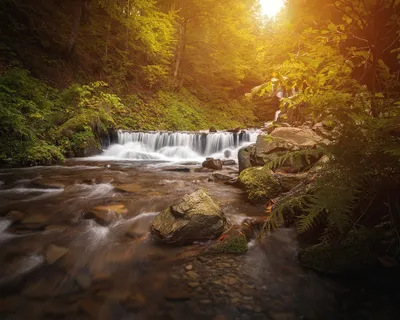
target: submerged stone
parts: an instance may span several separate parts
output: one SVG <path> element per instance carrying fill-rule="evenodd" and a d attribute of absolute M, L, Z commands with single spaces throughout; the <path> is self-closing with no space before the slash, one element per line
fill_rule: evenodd
<path fill-rule="evenodd" d="M 52 264 L 54 263 L 68 253 L 68 248 L 61 247 L 53 244 L 50 244 L 47 249 L 46 252 L 46 260 L 48 264 Z"/>
<path fill-rule="evenodd" d="M 122 204 L 114 204 L 110 205 L 98 206 L 90 210 L 90 212 L 85 213 L 83 216 L 84 219 L 91 219 L 95 220 L 98 224 L 103 225 L 107 225 L 111 223 L 115 218 L 116 215 L 123 215 L 128 213 L 128 211 L 126 207 Z"/>
<path fill-rule="evenodd" d="M 207 192 L 203 189 L 199 189 L 193 193 L 185 196 L 177 203 L 164 210 L 154 218 L 151 228 L 151 232 L 156 239 L 163 242 L 173 244 L 179 244 L 190 243 L 194 241 L 202 241 L 215 238 L 221 234 L 224 229 L 227 222 L 224 214 L 218 204 L 214 202 Z"/>

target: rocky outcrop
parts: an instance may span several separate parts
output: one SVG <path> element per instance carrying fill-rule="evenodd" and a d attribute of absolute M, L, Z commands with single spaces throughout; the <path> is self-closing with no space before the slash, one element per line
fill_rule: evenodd
<path fill-rule="evenodd" d="M 202 241 L 217 238 L 223 231 L 227 223 L 225 215 L 219 206 L 209 195 L 204 189 L 197 189 L 194 193 L 186 195 L 177 203 L 164 210 L 158 215 L 154 219 L 151 227 L 151 231 L 155 239 L 162 242 L 170 244 L 181 244 L 190 243 L 194 241 Z"/>
<path fill-rule="evenodd" d="M 202 167 L 214 170 L 222 170 L 223 162 L 219 159 L 210 158 L 206 158 L 206 160 L 202 163 Z"/>
<path fill-rule="evenodd" d="M 324 164 L 327 160 L 318 152 L 314 151 L 319 144 L 329 144 L 330 141 L 319 135 L 309 127 L 302 127 L 298 128 L 285 126 L 286 127 L 276 127 L 269 135 L 265 134 L 259 135 L 256 143 L 252 145 L 240 149 L 238 156 L 240 176 L 239 181 L 244 188 L 250 201 L 254 203 L 264 203 L 280 195 L 285 192 L 288 192 L 306 180 L 309 174 L 317 172 Z M 310 150 L 306 156 L 298 156 L 293 159 L 285 161 L 272 171 L 270 163 L 285 155 L 285 153 L 302 150 Z"/>
<path fill-rule="evenodd" d="M 307 127 L 295 128 L 297 127 L 277 127 L 269 134 L 263 134 L 259 135 L 255 144 L 240 149 L 238 157 L 239 163 L 239 168 L 240 172 L 252 166 L 263 166 L 275 160 L 289 151 L 296 151 L 308 149 L 313 151 L 319 143 L 329 144 L 330 141 L 319 135 L 314 131 Z M 311 155 L 311 152 L 307 160 L 305 157 L 296 159 L 294 163 L 287 162 L 282 164 L 281 171 L 288 173 L 296 173 L 305 169 L 317 161 L 323 154 L 317 154 Z"/>

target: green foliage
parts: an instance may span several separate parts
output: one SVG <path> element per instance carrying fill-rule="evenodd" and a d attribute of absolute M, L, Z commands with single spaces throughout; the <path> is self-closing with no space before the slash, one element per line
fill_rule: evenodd
<path fill-rule="evenodd" d="M 49 145 L 42 141 L 51 125 L 49 119 L 55 107 L 54 102 L 56 91 L 38 80 L 30 76 L 28 71 L 14 67 L 0 77 L 0 134 L 1 138 L 0 161 L 10 162 L 18 164 L 30 165 L 33 164 L 49 164 L 61 161 L 63 157 L 57 148 Z"/>

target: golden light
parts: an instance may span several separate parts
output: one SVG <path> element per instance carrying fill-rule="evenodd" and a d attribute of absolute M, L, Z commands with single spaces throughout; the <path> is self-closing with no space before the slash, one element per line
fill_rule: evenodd
<path fill-rule="evenodd" d="M 270 18 L 274 17 L 275 15 L 279 13 L 284 6 L 284 4 L 285 0 L 259 0 L 261 6 L 261 10 L 263 14 L 268 16 Z"/>

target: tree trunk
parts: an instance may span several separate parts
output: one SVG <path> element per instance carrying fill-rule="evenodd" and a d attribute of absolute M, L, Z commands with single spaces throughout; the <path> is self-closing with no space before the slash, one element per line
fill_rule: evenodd
<path fill-rule="evenodd" d="M 112 22 L 112 18 L 110 14 L 110 19 L 108 24 L 107 26 L 107 30 L 105 42 L 105 57 L 104 62 L 107 63 L 108 59 L 108 47 L 109 37 L 111 30 Z"/>
<path fill-rule="evenodd" d="M 179 40 L 177 45 L 175 63 L 174 73 L 173 75 L 175 79 L 178 83 L 178 88 L 182 87 L 183 82 L 182 61 L 186 48 L 186 37 L 187 25 L 187 21 L 184 21 L 183 25 L 179 25 Z"/>
<path fill-rule="evenodd" d="M 181 61 L 182 48 L 183 40 L 183 28 L 180 24 L 179 26 L 179 38 L 176 51 L 175 66 L 173 75 L 175 79 L 177 79 L 179 72 L 180 65 Z"/>
<path fill-rule="evenodd" d="M 87 13 L 90 7 L 91 0 L 84 0 L 79 3 L 78 7 L 73 24 L 71 34 L 68 43 L 66 53 L 67 57 L 70 58 L 73 54 L 75 52 L 76 42 L 78 37 L 79 29 L 80 26 L 83 19 L 87 19 Z"/>

